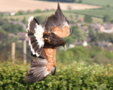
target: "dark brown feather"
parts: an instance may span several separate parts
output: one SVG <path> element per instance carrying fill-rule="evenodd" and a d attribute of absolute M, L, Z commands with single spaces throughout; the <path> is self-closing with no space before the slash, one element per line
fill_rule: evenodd
<path fill-rule="evenodd" d="M 58 3 L 58 7 L 55 13 L 56 14 L 54 14 L 49 17 L 48 18 L 45 25 L 45 30 L 49 31 L 53 31 L 50 29 L 53 27 L 58 27 L 62 28 L 63 27 L 63 23 L 66 22 L 68 23 L 67 19 L 65 17 L 62 12 L 60 8 L 60 5 Z"/>
<path fill-rule="evenodd" d="M 36 55 L 37 57 L 40 56 L 41 53 L 44 45 L 43 36 L 41 37 L 37 37 L 43 35 L 43 29 L 40 28 L 42 28 L 39 23 L 34 17 L 30 17 L 28 21 L 28 27 L 26 31 L 27 31 L 27 35 L 29 39 L 29 43 L 33 57 L 34 56 Z M 41 29 L 41 30 L 40 31 L 40 29 Z M 43 44 L 42 45 L 42 43 L 43 43 Z"/>
<path fill-rule="evenodd" d="M 42 51 L 42 55 L 41 53 L 40 57 L 37 57 L 33 60 L 31 60 L 31 66 L 29 71 L 27 75 L 26 76 L 25 80 L 27 81 L 25 82 L 33 83 L 39 81 L 40 81 L 46 78 L 48 74 L 46 75 L 45 75 L 47 72 L 46 66 L 48 62 L 47 60 L 47 56 L 46 58 L 44 51 Z"/>
<path fill-rule="evenodd" d="M 64 46 L 66 43 L 62 38 L 58 36 L 51 32 L 52 33 L 45 34 L 44 33 L 43 38 L 48 38 L 48 40 L 44 40 L 45 42 L 44 48 L 55 48 L 59 46 Z M 48 41 L 49 39 L 49 43 Z"/>
<path fill-rule="evenodd" d="M 29 38 L 30 45 L 32 53 L 33 52 L 35 52 L 30 54 L 33 56 L 35 56 L 34 60 L 31 61 L 31 66 L 29 71 L 27 75 L 26 76 L 26 82 L 32 83 L 40 81 L 44 79 L 51 73 L 53 75 L 55 75 L 56 69 L 56 47 L 61 46 L 63 46 L 67 43 L 60 37 L 65 37 L 70 35 L 70 30 L 67 19 L 65 17 L 62 12 L 60 8 L 60 6 L 58 3 L 58 7 L 54 15 L 52 15 L 48 18 L 46 23 L 45 26 L 45 32 L 43 32 L 43 29 L 41 29 L 41 28 L 38 21 L 35 18 L 31 17 L 28 24 L 29 25 L 27 31 L 27 35 Z M 42 31 L 40 33 L 40 28 Z M 38 52 L 38 55 L 35 54 L 37 54 Z"/>

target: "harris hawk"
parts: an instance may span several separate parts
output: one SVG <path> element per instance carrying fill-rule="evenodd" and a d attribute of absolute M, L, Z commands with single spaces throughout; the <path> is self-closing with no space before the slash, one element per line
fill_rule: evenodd
<path fill-rule="evenodd" d="M 25 78 L 26 82 L 32 83 L 43 80 L 44 79 L 50 74 L 54 75 L 56 71 L 56 48 L 59 46 L 65 46 L 66 44 L 66 43 L 63 38 L 69 36 L 71 34 L 71 30 L 68 22 L 66 18 L 63 14 L 60 8 L 59 2 L 58 5 L 57 9 L 53 15 L 49 16 L 47 20 L 44 28 L 42 28 L 42 26 L 40 24 L 33 16 L 28 19 L 28 26 L 26 30 L 27 32 L 27 34 L 26 34 L 29 39 L 29 44 L 31 51 L 31 55 L 35 57 L 33 58 L 35 59 L 31 60 L 31 64 L 30 69 L 28 73 Z"/>

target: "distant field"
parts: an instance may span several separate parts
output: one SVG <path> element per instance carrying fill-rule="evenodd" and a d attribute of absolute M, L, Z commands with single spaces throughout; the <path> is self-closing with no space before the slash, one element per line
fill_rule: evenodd
<path fill-rule="evenodd" d="M 18 19 L 19 21 L 23 20 L 24 16 L 27 20 L 30 16 L 38 17 L 36 16 L 46 16 L 44 17 L 49 18 L 47 17 L 55 13 L 55 11 L 47 11 L 49 12 L 44 12 L 32 14 L 19 15 L 11 16 L 5 16 L 2 18 L 12 19 L 10 18 L 14 19 Z M 72 20 L 73 19 L 73 21 L 76 17 L 76 14 L 72 12 L 69 13 L 69 12 L 64 11 L 63 13 L 66 17 L 68 20 Z M 83 17 L 83 15 L 79 15 L 79 18 Z M 71 18 L 72 16 L 73 18 Z"/>
<path fill-rule="evenodd" d="M 2 17 L 4 18 L 11 19 L 9 18 L 18 19 L 20 22 L 25 16 L 27 20 L 30 16 L 34 16 L 34 17 L 38 16 L 42 16 L 42 15 L 46 17 L 48 17 L 48 16 L 53 14 L 55 12 L 51 11 L 47 11 L 49 12 L 44 12 L 32 14 L 33 13 L 29 14 L 21 15 L 7 16 Z"/>
<path fill-rule="evenodd" d="M 109 5 L 113 7 L 113 0 L 82 0 L 83 3 L 88 4 L 101 6 L 105 6 Z M 77 1 L 78 1 L 79 0 L 77 0 Z"/>
<path fill-rule="evenodd" d="M 55 11 L 46 11 L 48 12 L 44 12 L 32 14 L 19 15 L 11 16 L 5 16 L 2 18 L 12 19 L 10 18 L 15 19 L 20 21 L 23 20 L 25 17 L 27 19 L 31 16 L 36 16 L 34 17 L 40 16 L 44 16 L 47 20 L 48 16 L 49 16 L 55 13 Z M 76 21 L 76 15 L 78 15 L 78 18 L 83 18 L 84 16 L 85 15 L 75 13 L 75 11 L 70 12 L 72 11 L 63 11 L 63 13 L 69 21 Z M 94 22 L 102 23 L 102 19 L 100 18 L 93 17 L 93 22 L 96 23 Z"/>
<path fill-rule="evenodd" d="M 73 12 L 85 15 L 89 15 L 94 17 L 103 18 L 104 15 L 109 15 L 113 20 L 113 9 L 102 8 L 100 9 L 94 9 L 80 10 L 74 10 L 70 11 Z"/>
<path fill-rule="evenodd" d="M 12 12 L 17 12 L 19 10 L 25 10 L 23 11 L 31 10 L 32 11 L 38 9 L 44 10 L 47 9 L 56 9 L 57 5 L 57 2 L 50 2 L 42 1 L 28 0 L 0 0 L 0 12 L 9 12 L 7 11 Z M 72 9 L 84 9 L 97 8 L 101 8 L 97 6 L 87 5 L 82 4 L 68 3 L 60 3 L 62 9 L 64 10 L 68 10 L 69 8 Z"/>

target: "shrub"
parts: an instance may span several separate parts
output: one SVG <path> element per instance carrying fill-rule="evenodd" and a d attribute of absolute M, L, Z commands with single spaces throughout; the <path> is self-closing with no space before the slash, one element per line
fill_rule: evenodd
<path fill-rule="evenodd" d="M 55 76 L 48 76 L 45 80 L 32 84 L 30 84 L 24 81 L 24 78 L 27 72 L 27 70 L 28 66 L 22 65 L 18 65 L 10 63 L 6 63 L 0 64 L 0 90 L 113 90 L 113 66 L 109 65 L 105 66 L 96 64 L 92 65 L 88 65 L 84 63 L 76 63 L 76 62 L 70 65 L 64 65 L 60 64 L 59 68 L 57 68 L 57 72 Z"/>

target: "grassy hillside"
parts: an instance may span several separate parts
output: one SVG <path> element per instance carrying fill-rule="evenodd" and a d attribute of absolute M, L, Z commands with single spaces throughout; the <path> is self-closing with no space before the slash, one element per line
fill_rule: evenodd
<path fill-rule="evenodd" d="M 87 4 L 96 5 L 101 6 L 105 6 L 109 5 L 113 7 L 113 0 L 82 0 L 82 3 Z M 76 0 L 78 1 L 80 0 Z"/>
<path fill-rule="evenodd" d="M 51 10 L 53 11 L 45 11 L 47 12 L 43 11 L 45 12 L 36 13 L 32 13 L 20 15 L 9 16 L 11 15 L 7 16 L 3 16 L 3 18 L 10 19 L 15 19 L 19 21 L 22 21 L 25 17 L 26 19 L 26 20 L 31 16 L 36 16 L 34 17 L 41 16 L 42 16 L 47 19 L 48 17 L 49 16 L 55 13 L 55 11 Z M 70 22 L 75 22 L 76 20 L 76 15 L 78 15 L 78 18 L 83 18 L 84 17 L 83 13 L 84 15 L 85 10 L 76 10 L 78 11 L 72 10 L 68 10 L 70 11 L 63 11 L 63 13 Z M 102 20 L 99 18 L 93 17 L 93 22 L 97 22 L 102 23 Z M 81 12 L 82 12 L 82 13 L 81 14 Z M 87 13 L 87 12 L 86 11 L 86 13 Z M 89 12 L 88 11 L 88 13 L 89 13 Z"/>
<path fill-rule="evenodd" d="M 111 8 L 101 8 L 99 9 L 93 9 L 79 10 L 70 10 L 67 12 L 72 12 L 76 14 L 78 13 L 79 14 L 84 15 L 88 15 L 92 17 L 97 18 L 99 19 L 100 17 L 101 21 L 104 16 L 105 15 L 109 15 L 111 20 L 113 19 L 113 9 Z M 94 20 L 94 22 L 95 22 L 95 21 Z"/>
<path fill-rule="evenodd" d="M 49 11 L 47 12 L 34 13 L 27 14 L 19 15 L 9 16 L 11 15 L 7 16 L 3 16 L 3 18 L 12 19 L 10 18 L 14 19 L 18 19 L 20 22 L 25 16 L 27 20 L 30 16 L 36 16 L 34 17 L 39 16 L 43 16 L 41 15 L 46 16 L 48 16 L 54 13 L 53 11 Z"/>

